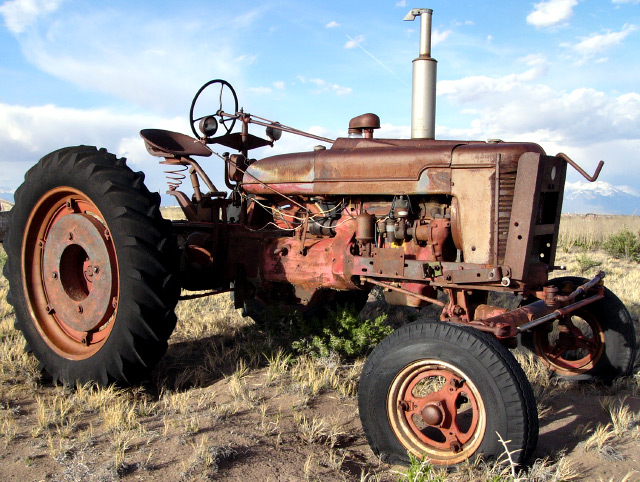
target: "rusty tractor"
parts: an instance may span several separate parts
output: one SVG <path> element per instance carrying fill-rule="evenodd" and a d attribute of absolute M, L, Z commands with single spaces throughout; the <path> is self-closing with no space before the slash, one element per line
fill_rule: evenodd
<path fill-rule="evenodd" d="M 430 55 L 431 9 L 413 9 L 405 20 L 421 19 L 420 55 L 414 60 L 411 139 L 374 138 L 381 119 L 371 112 L 350 119 L 347 137 L 333 140 L 316 136 L 243 111 L 230 83 L 213 79 L 197 91 L 189 111 L 193 136 L 157 129 L 140 131 L 148 152 L 168 168 L 169 194 L 177 200 L 187 220 L 169 222 L 159 214 L 160 196 L 144 187 L 144 176 L 107 151 L 86 146 L 68 147 L 46 155 L 29 171 L 17 192 L 4 245 L 9 257 L 4 272 L 10 283 L 9 302 L 15 307 L 16 325 L 45 370 L 58 382 L 134 383 L 162 357 L 177 319 L 173 311 L 182 290 L 205 290 L 208 295 L 232 290 L 236 307 L 257 318 L 271 305 L 286 305 L 302 310 L 346 300 L 362 307 L 371 289 L 379 286 L 389 304 L 416 307 L 437 305 L 440 319 L 408 323 L 381 342 L 367 359 L 359 384 L 359 411 L 364 431 L 374 452 L 391 461 L 407 461 L 409 453 L 449 466 L 480 456 L 498 457 L 506 442 L 514 460 L 523 463 L 535 448 L 538 432 L 537 404 L 524 373 L 509 350 L 520 343 L 560 376 L 575 380 L 611 380 L 630 373 L 635 355 L 635 330 L 625 306 L 604 285 L 602 271 L 589 280 L 571 277 L 548 278 L 554 264 L 566 172 L 568 164 L 593 181 L 598 174 L 589 176 L 564 154 L 549 155 L 536 143 L 434 139 L 436 61 Z M 283 133 L 304 135 L 332 146 L 252 160 L 250 150 L 275 143 Z M 211 156 L 211 144 L 232 151 L 220 154 L 227 190 L 218 189 L 195 158 Z M 519 295 L 520 305 L 512 311 L 488 302 L 490 292 Z M 193 114 L 203 92 L 213 92 L 216 100 L 207 116 Z M 248 132 L 253 125 L 266 127 L 265 138 Z M 180 190 L 182 180 L 190 180 L 191 196 Z"/>

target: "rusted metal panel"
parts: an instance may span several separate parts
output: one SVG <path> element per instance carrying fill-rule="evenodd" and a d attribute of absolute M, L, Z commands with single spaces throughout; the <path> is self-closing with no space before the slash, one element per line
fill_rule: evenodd
<path fill-rule="evenodd" d="M 53 226 L 47 237 L 45 245 L 42 266 L 43 277 L 42 282 L 45 287 L 51 309 L 64 320 L 66 324 L 76 330 L 84 332 L 97 329 L 113 311 L 112 300 L 115 295 L 112 291 L 112 278 L 118 274 L 107 247 L 109 243 L 103 225 L 90 215 L 73 213 L 60 218 Z"/>
<path fill-rule="evenodd" d="M 284 188 L 286 183 L 302 184 L 311 183 L 316 179 L 315 170 L 315 162 L 316 152 L 306 152 L 308 153 L 287 154 L 269 157 L 259 160 L 251 164 L 247 170 L 247 174 L 244 177 L 244 188 L 251 192 L 249 188 L 259 180 L 264 183 L 271 184 L 277 184 Z"/>
<path fill-rule="evenodd" d="M 465 262 L 477 264 L 484 264 L 492 262 L 492 250 L 494 235 L 493 221 L 494 217 L 495 161 L 491 167 L 452 169 L 452 194 L 457 200 L 457 222 L 461 228 L 462 234 L 462 251 Z"/>
<path fill-rule="evenodd" d="M 483 282 L 496 282 L 502 279 L 501 268 L 473 268 L 471 269 L 461 269 L 449 271 L 444 271 L 443 276 L 444 274 L 446 280 L 458 284 L 465 284 Z"/>
<path fill-rule="evenodd" d="M 430 167 L 425 169 L 421 174 L 414 191 L 416 193 L 445 194 L 451 194 L 451 169 L 445 168 Z"/>
<path fill-rule="evenodd" d="M 541 269 L 554 262 L 566 171 L 566 164 L 562 159 L 533 153 L 524 153 L 520 159 L 515 189 L 504 263 L 511 268 L 511 278 L 535 284 L 546 281 L 547 274 Z"/>
<path fill-rule="evenodd" d="M 454 168 L 463 168 L 467 166 L 471 168 L 477 168 L 483 164 L 488 168 L 492 168 L 495 162 L 496 156 L 500 155 L 505 166 L 511 165 L 512 168 L 517 167 L 518 161 L 521 155 L 528 152 L 536 153 L 544 155 L 544 151 L 538 144 L 530 143 L 492 142 L 494 143 L 470 144 L 461 144 L 457 146 L 453 152 L 451 163 Z"/>
<path fill-rule="evenodd" d="M 404 277 L 405 259 L 404 250 L 399 248 L 372 248 L 373 264 L 374 273 L 381 274 L 388 274 L 397 277 Z"/>
<path fill-rule="evenodd" d="M 467 168 L 483 169 L 488 168 L 493 169 L 498 153 L 503 152 L 505 168 L 514 170 L 519 156 L 524 152 L 543 152 L 538 145 L 530 143 L 500 143 L 468 142 L 453 140 L 438 140 L 410 139 L 404 140 L 339 138 L 330 149 L 305 153 L 278 155 L 258 160 L 249 167 L 243 179 L 243 188 L 249 193 L 261 195 L 270 193 L 270 187 L 285 195 L 349 195 L 360 194 L 381 195 L 430 193 L 435 194 L 451 194 L 451 167 L 463 170 Z"/>

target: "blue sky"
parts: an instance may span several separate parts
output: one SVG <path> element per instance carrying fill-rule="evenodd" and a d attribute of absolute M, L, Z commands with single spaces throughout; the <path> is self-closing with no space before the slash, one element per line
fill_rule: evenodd
<path fill-rule="evenodd" d="M 384 125 L 380 136 L 409 137 L 412 62 L 418 51 L 419 22 L 403 22 L 404 15 L 414 6 L 434 9 L 432 54 L 438 61 L 437 138 L 526 140 L 540 143 L 549 154 L 564 151 L 591 173 L 601 158 L 607 162 L 600 179 L 640 195 L 640 5 L 640 0 L 456 1 L 432 0 L 421 5 L 402 1 L 268 1 L 221 2 L 216 0 L 140 1 L 11 0 L 0 3 L 0 189 L 11 191 L 19 185 L 27 168 L 47 152 L 66 145 L 95 144 L 129 158 L 131 167 L 146 171 L 148 188 L 165 192 L 163 171 L 145 151 L 137 131 L 153 127 L 189 132 L 187 117 L 191 97 L 206 80 L 222 77 L 234 85 L 245 111 L 329 137 L 345 136 L 349 118 L 367 112 L 376 112 Z M 312 147 L 317 142 L 286 136 L 275 147 L 256 152 L 257 157 Z M 222 165 L 215 158 L 201 162 L 221 185 Z M 571 172 L 569 182 L 582 179 Z"/>

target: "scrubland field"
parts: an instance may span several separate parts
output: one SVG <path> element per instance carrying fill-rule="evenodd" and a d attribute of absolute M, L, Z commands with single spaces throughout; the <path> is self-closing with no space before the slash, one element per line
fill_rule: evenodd
<path fill-rule="evenodd" d="M 512 468 L 505 453 L 504 463 L 466 465 L 450 473 L 416 460 L 409 469 L 381 463 L 367 446 L 358 418 L 357 383 L 368 346 L 348 343 L 362 324 L 358 318 L 375 320 L 365 326 L 373 340 L 391 329 L 426 314 L 389 307 L 372 297 L 361 314 L 345 313 L 342 345 L 311 337 L 313 333 L 300 327 L 295 317 L 284 317 L 276 329 L 264 329 L 235 311 L 228 295 L 179 302 L 177 309 L 178 323 L 167 353 L 145 384 L 131 388 L 53 387 L 33 356 L 25 353 L 22 335 L 13 329 L 13 308 L 6 302 L 7 282 L 0 276 L 0 480 L 108 481 L 113 480 L 207 480 L 420 481 L 427 480 L 640 481 L 640 378 L 637 374 L 608 387 L 591 384 L 573 385 L 552 376 L 534 357 L 517 352 L 536 393 L 540 422 L 540 440 L 530 467 Z M 553 275 L 593 276 L 600 268 L 607 273 L 605 284 L 623 300 L 637 324 L 640 312 L 640 217 L 573 216 L 562 218 L 557 264 L 568 268 Z M 7 255 L 0 249 L 0 264 L 4 264 Z"/>

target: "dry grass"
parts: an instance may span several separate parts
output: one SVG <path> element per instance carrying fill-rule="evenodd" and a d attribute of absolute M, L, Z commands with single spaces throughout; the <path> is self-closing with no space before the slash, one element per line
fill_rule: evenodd
<path fill-rule="evenodd" d="M 558 242 L 558 247 L 562 250 L 567 251 L 577 246 L 588 249 L 592 249 L 600 246 L 606 239 L 611 234 L 627 229 L 635 233 L 640 232 L 640 216 L 583 215 L 562 215 L 560 226 Z"/>
<path fill-rule="evenodd" d="M 337 356 L 320 359 L 293 355 L 288 349 L 257 330 L 235 310 L 228 295 L 179 302 L 176 312 L 179 320 L 168 351 L 146 386 L 129 389 L 85 385 L 71 389 L 51 386 L 41 379 L 36 358 L 24 352 L 24 340 L 13 328 L 13 308 L 6 302 L 7 282 L 0 275 L 0 442 L 6 451 L 23 444 L 42 448 L 24 457 L 25 465 L 45 464 L 61 480 L 113 480 L 131 477 L 152 480 L 167 472 L 167 453 L 180 452 L 180 466 L 175 468 L 175 478 L 204 480 L 224 474 L 225 468 L 235 462 L 251 465 L 252 455 L 246 446 L 267 447 L 275 454 L 298 452 L 297 475 L 312 480 L 350 480 L 373 481 L 403 480 L 406 476 L 372 458 L 366 459 L 348 443 L 357 438 L 360 450 L 366 446 L 360 429 L 318 408 L 325 403 L 336 403 L 336 415 L 349 406 L 351 420 L 358 418 L 354 399 L 364 359 L 346 364 Z M 565 264 L 569 270 L 554 275 L 590 276 L 599 268 L 608 272 L 604 283 L 621 298 L 637 321 L 640 316 L 640 269 L 638 264 L 609 258 L 603 251 L 582 251 L 581 244 L 600 243 L 604 236 L 625 226 L 635 232 L 640 230 L 639 218 L 563 218 L 557 264 Z M 604 422 L 573 427 L 566 436 L 582 440 L 575 451 L 598 455 L 605 464 L 619 456 L 623 440 L 640 440 L 639 417 L 623 394 L 640 396 L 640 377 L 625 380 L 610 388 L 590 387 L 600 398 Z M 427 480 L 525 480 L 554 481 L 587 480 L 570 454 L 557 453 L 536 460 L 524 473 L 516 472 L 507 464 L 466 464 L 451 474 L 431 466 Z M 568 385 L 554 377 L 533 355 L 517 355 L 534 389 L 542 422 L 553 415 L 552 402 L 568 391 Z M 242 423 L 245 427 L 241 438 L 236 435 Z"/>

